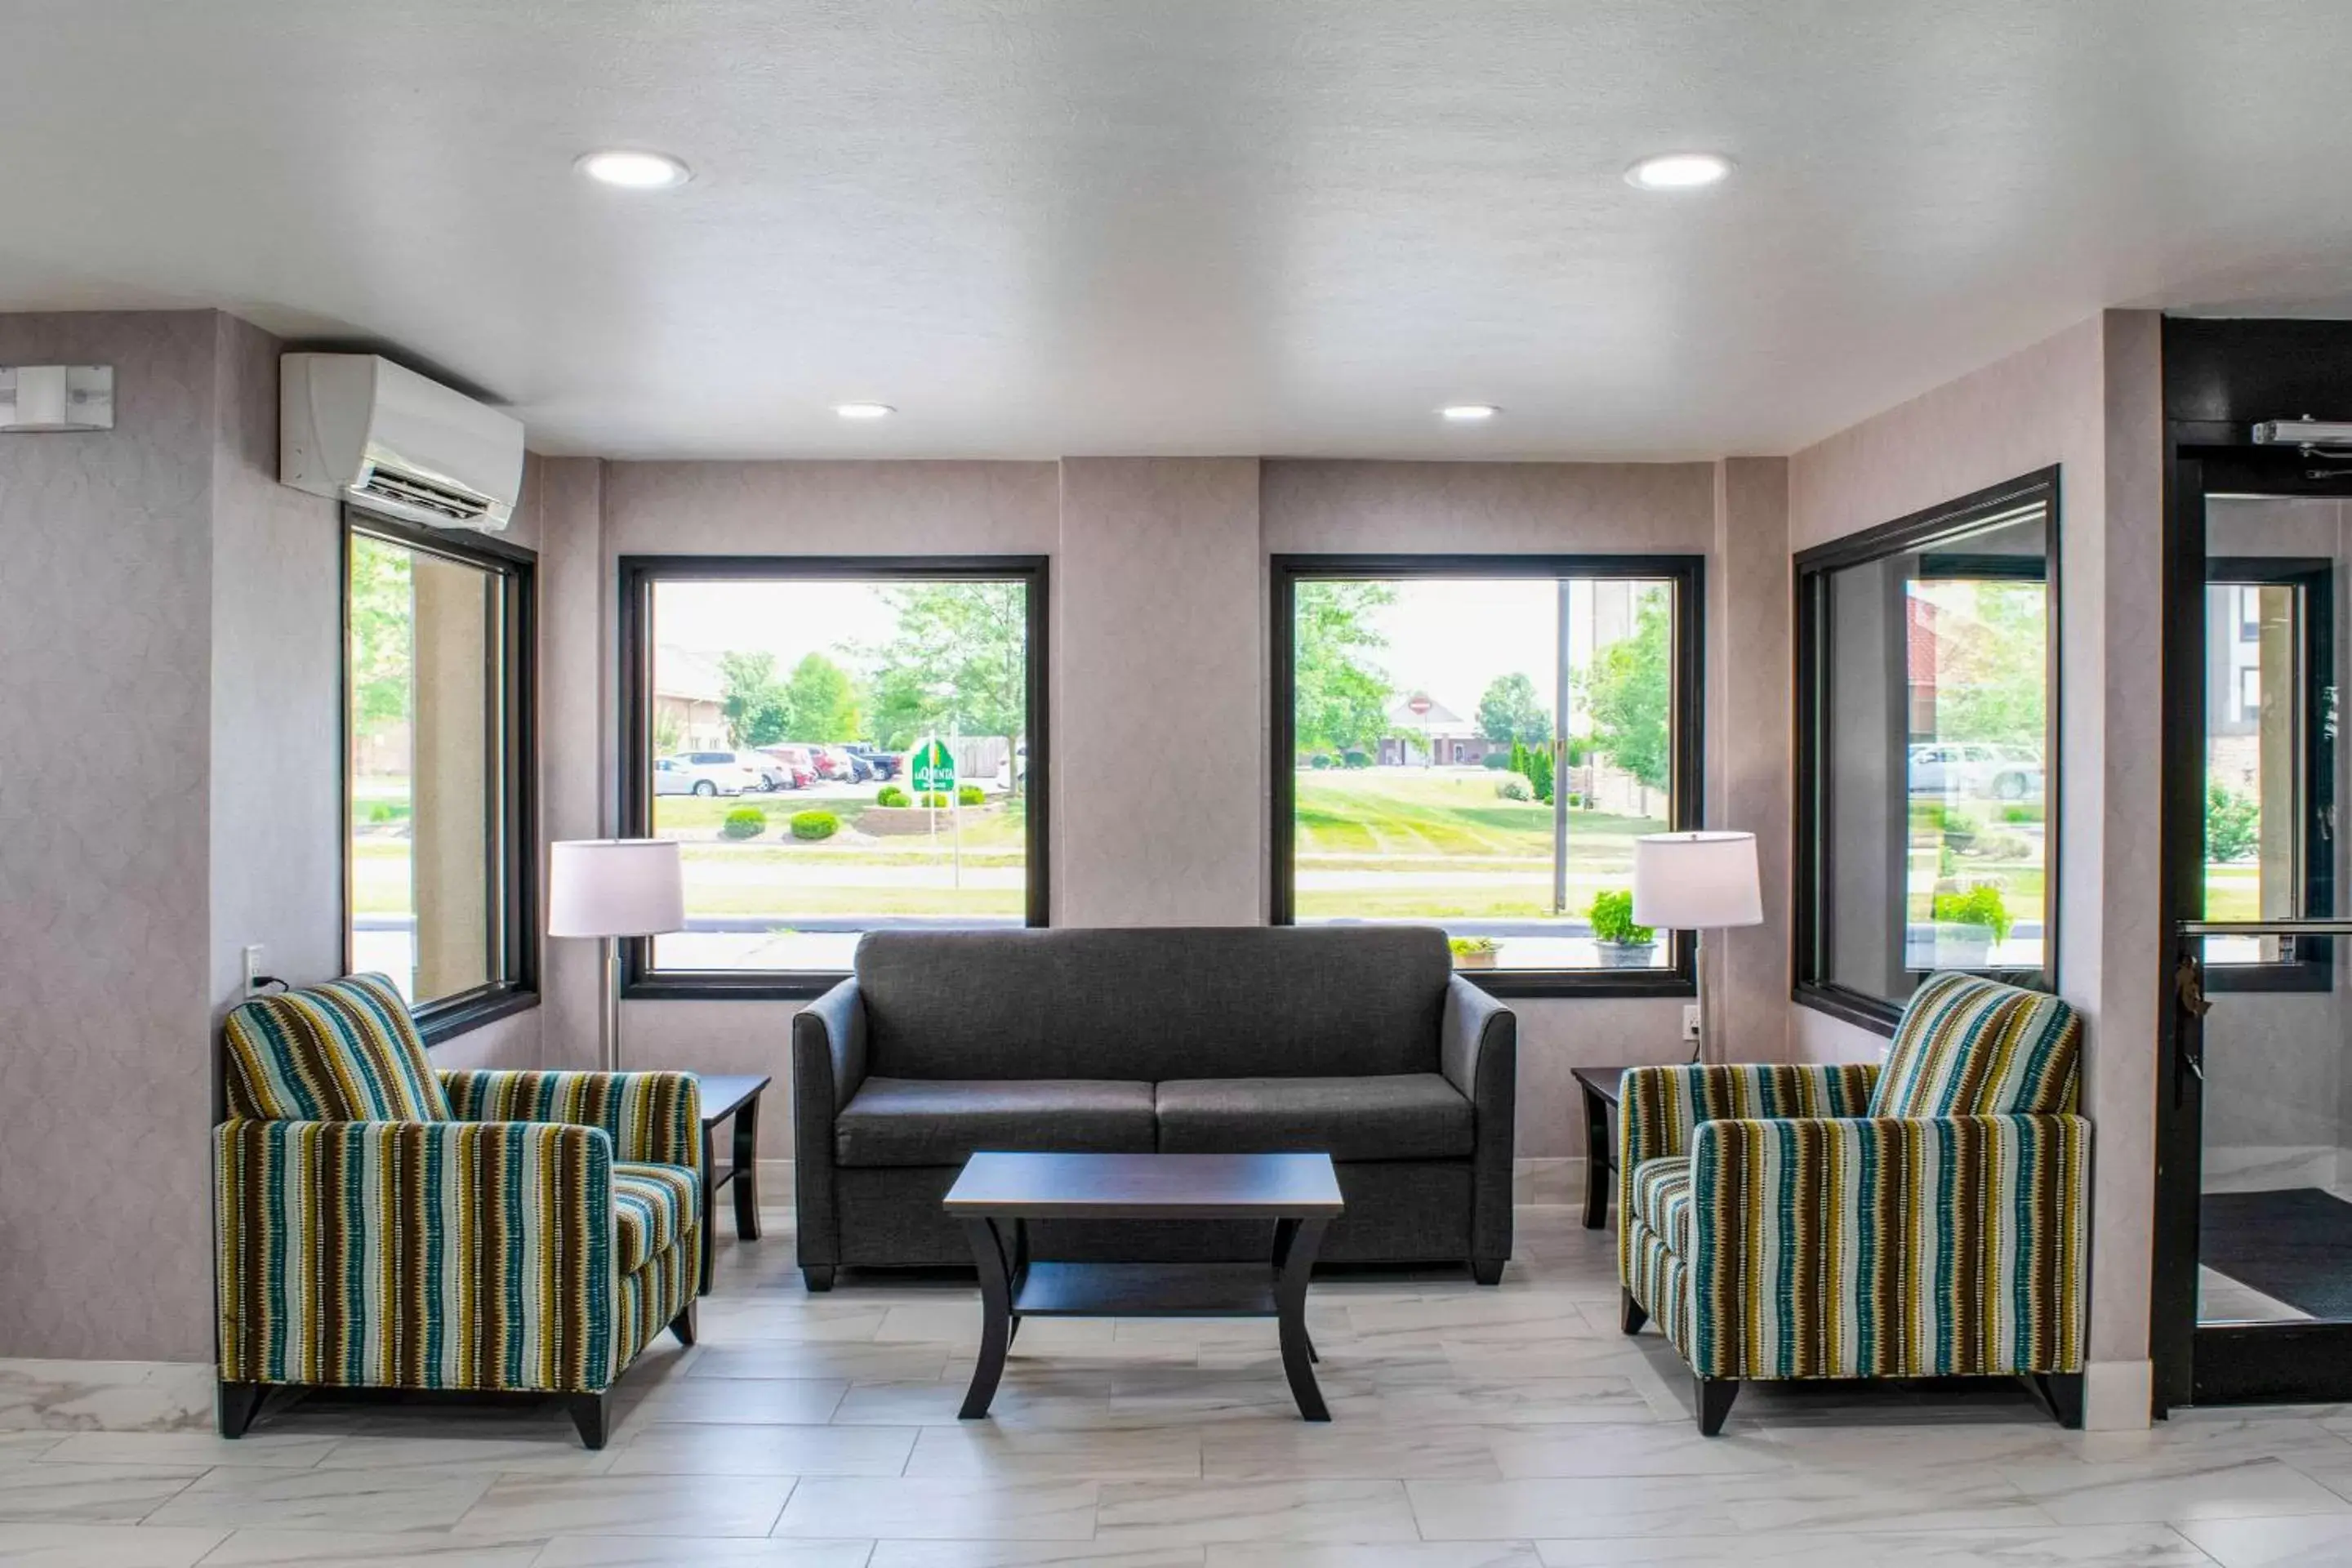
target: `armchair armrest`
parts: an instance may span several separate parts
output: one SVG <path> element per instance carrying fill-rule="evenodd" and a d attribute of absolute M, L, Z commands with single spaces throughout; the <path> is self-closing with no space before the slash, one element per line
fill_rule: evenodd
<path fill-rule="evenodd" d="M 600 1129 L 552 1123 L 503 1121 L 337 1122 L 231 1120 L 215 1129 L 220 1376 L 228 1382 L 595 1393 L 617 1373 L 611 1138 Z"/>
<path fill-rule="evenodd" d="M 573 1071 L 446 1070 L 438 1074 L 456 1118 L 462 1121 L 523 1121 L 601 1128 L 610 1136 L 614 1160 L 674 1164 L 701 1172 L 703 1145 L 698 1078 L 686 1071 L 597 1072 Z"/>
<path fill-rule="evenodd" d="M 793 1019 L 792 1045 L 797 1258 L 814 1289 L 827 1288 L 839 1259 L 839 1226 L 835 1197 L 835 1120 L 863 1081 L 866 1064 L 866 1014 L 857 981 L 852 975 L 802 1008 Z"/>
<path fill-rule="evenodd" d="M 1691 1317 L 1685 1353 L 1700 1375 L 1727 1378 L 1960 1376 L 2078 1372 L 2084 1351 L 2084 1269 L 2090 1125 L 2077 1114 L 2036 1114 L 1916 1119 L 1809 1118 L 1707 1121 L 1694 1134 L 1689 1257 Z"/>
<path fill-rule="evenodd" d="M 1496 1283 L 1511 1251 L 1513 1230 L 1512 1186 L 1516 1107 L 1516 1016 L 1507 1005 L 1457 974 L 1450 979 L 1441 1020 L 1440 1069 L 1448 1081 L 1472 1103 L 1474 1117 L 1472 1262 L 1475 1276 L 1484 1283 Z"/>

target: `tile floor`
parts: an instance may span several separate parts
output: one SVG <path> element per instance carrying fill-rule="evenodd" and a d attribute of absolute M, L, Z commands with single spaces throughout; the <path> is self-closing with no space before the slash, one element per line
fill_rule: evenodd
<path fill-rule="evenodd" d="M 2213 1568 L 2352 1564 L 2352 1408 L 2188 1413 L 2149 1434 L 2063 1434 L 2020 1394 L 1750 1388 L 1720 1439 L 1695 1436 L 1682 1369 L 1654 1331 L 1630 1342 L 1618 1333 L 1612 1242 L 1564 1205 L 1522 1208 L 1517 1260 L 1496 1290 L 1452 1275 L 1318 1281 L 1310 1306 L 1333 1425 L 1296 1420 L 1266 1323 L 1037 1321 L 1024 1331 L 991 1422 L 956 1422 L 979 1320 L 973 1290 L 952 1282 L 850 1283 L 824 1298 L 802 1293 L 784 1213 L 761 1244 L 726 1246 L 695 1351 L 664 1342 L 625 1380 L 625 1409 L 606 1451 L 581 1451 L 561 1413 L 312 1401 L 268 1416 L 240 1443 L 211 1436 L 209 1369 L 121 1363 L 0 1362 L 0 1563 L 121 1568 L 300 1564 L 404 1568 Z"/>

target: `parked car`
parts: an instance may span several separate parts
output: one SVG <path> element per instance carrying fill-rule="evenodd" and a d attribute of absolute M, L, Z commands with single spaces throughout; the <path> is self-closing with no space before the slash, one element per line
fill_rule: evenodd
<path fill-rule="evenodd" d="M 846 750 L 864 760 L 871 771 L 872 777 L 887 782 L 895 779 L 903 770 L 903 758 L 875 746 L 861 743 L 850 745 Z"/>
<path fill-rule="evenodd" d="M 2042 758 L 2028 748 L 1983 742 L 1940 742 L 1913 744 L 1908 752 L 1909 792 L 1915 795 L 1987 796 L 2018 802 L 2042 795 L 2046 778 Z"/>
<path fill-rule="evenodd" d="M 827 747 L 837 755 L 853 782 L 861 783 L 871 782 L 877 775 L 870 762 L 852 747 L 844 745 Z"/>
<path fill-rule="evenodd" d="M 836 744 L 812 745 L 808 748 L 815 757 L 822 775 L 826 779 L 851 783 L 863 782 L 873 777 L 870 767 L 844 746 Z"/>
<path fill-rule="evenodd" d="M 796 745 L 780 745 L 765 748 L 765 753 L 783 771 L 785 781 L 782 787 L 793 789 L 806 789 L 815 783 L 819 775 L 809 748 Z"/>
<path fill-rule="evenodd" d="M 690 765 L 716 768 L 732 767 L 741 771 L 747 777 L 746 789 L 774 789 L 782 787 L 782 773 L 764 753 L 756 751 L 699 750 L 681 754 Z"/>
<path fill-rule="evenodd" d="M 761 787 L 759 776 L 731 761 L 733 753 L 697 752 L 657 759 L 654 767 L 655 795 L 688 795 L 704 796 L 736 795 Z M 725 763 L 702 763 L 696 758 L 714 755 L 730 758 Z"/>

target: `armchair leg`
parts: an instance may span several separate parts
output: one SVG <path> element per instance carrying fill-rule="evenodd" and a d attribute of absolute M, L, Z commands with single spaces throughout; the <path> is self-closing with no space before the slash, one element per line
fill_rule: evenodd
<path fill-rule="evenodd" d="M 1648 1320 L 1648 1314 L 1629 1290 L 1621 1287 L 1621 1324 L 1622 1332 L 1628 1335 L 1638 1334 Z"/>
<path fill-rule="evenodd" d="M 2084 1423 L 2084 1375 L 2079 1373 L 2037 1373 L 2029 1378 L 2033 1389 L 2047 1405 L 2061 1426 L 2069 1430 L 2080 1430 Z"/>
<path fill-rule="evenodd" d="M 216 1423 L 219 1435 L 227 1439 L 240 1438 L 246 1434 L 267 1396 L 268 1384 L 221 1381 L 216 1385 Z"/>
<path fill-rule="evenodd" d="M 565 1395 L 567 1412 L 573 1421 L 584 1448 L 591 1450 L 602 1450 L 608 1437 L 614 1402 L 614 1391 L 609 1388 L 598 1392 Z"/>
<path fill-rule="evenodd" d="M 1695 1381 L 1697 1428 L 1702 1436 L 1718 1436 L 1731 1408 L 1739 1387 L 1738 1380 L 1696 1376 Z"/>
<path fill-rule="evenodd" d="M 684 1307 L 671 1321 L 667 1327 L 681 1346 L 691 1348 L 697 1341 L 696 1302 L 690 1298 Z"/>
<path fill-rule="evenodd" d="M 811 1293 L 820 1293 L 829 1291 L 834 1288 L 835 1268 L 829 1266 L 803 1266 L 802 1269 L 806 1290 Z"/>
<path fill-rule="evenodd" d="M 1500 1283 L 1507 1259 L 1501 1258 L 1473 1258 L 1471 1261 L 1471 1270 L 1475 1282 L 1479 1286 L 1493 1287 Z"/>

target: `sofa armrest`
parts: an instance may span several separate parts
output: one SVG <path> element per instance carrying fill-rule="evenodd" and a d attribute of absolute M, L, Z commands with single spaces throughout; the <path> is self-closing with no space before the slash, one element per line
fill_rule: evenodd
<path fill-rule="evenodd" d="M 439 1076 L 455 1117 L 465 1121 L 529 1121 L 602 1128 L 611 1138 L 614 1159 L 625 1162 L 668 1163 L 701 1171 L 703 1144 L 698 1078 L 688 1071 L 595 1072 L 590 1071 L 443 1070 Z"/>
<path fill-rule="evenodd" d="M 1709 1120 L 1694 1134 L 1688 1273 L 1691 1310 L 1684 1353 L 1701 1375 L 1729 1378 L 1967 1376 L 2078 1372 L 2083 1363 L 2090 1123 L 2075 1114 L 1905 1119 L 1817 1118 Z"/>
<path fill-rule="evenodd" d="M 229 1382 L 488 1390 L 601 1391 L 614 1381 L 621 1352 L 614 1310 L 613 1141 L 601 1128 L 539 1121 L 315 1121 L 230 1120 L 214 1130 L 220 1376 Z"/>
<path fill-rule="evenodd" d="M 796 1242 L 799 1264 L 805 1269 L 828 1271 L 839 1262 L 839 1229 L 835 1197 L 835 1123 L 836 1115 L 856 1093 L 866 1073 L 866 1011 L 855 976 L 844 980 L 801 1009 L 793 1017 L 792 1028 L 793 1111 L 794 1122 Z"/>
<path fill-rule="evenodd" d="M 1472 1263 L 1478 1279 L 1489 1284 L 1496 1280 L 1512 1247 L 1512 1191 L 1516 1109 L 1516 1016 L 1507 1005 L 1457 974 L 1450 979 L 1441 1020 L 1440 1068 L 1446 1079 L 1472 1103 L 1474 1118 Z"/>

